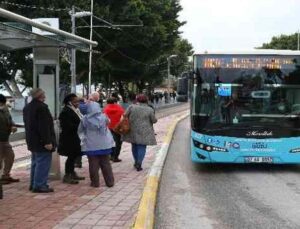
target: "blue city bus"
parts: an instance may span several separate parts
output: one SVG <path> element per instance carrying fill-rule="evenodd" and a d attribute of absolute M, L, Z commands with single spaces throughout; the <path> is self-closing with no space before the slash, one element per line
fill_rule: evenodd
<path fill-rule="evenodd" d="M 207 53 L 194 56 L 194 69 L 191 105 L 191 158 L 193 162 L 204 163 L 255 163 L 296 164 L 300 163 L 300 51 L 268 50 L 257 50 L 249 52 Z"/>

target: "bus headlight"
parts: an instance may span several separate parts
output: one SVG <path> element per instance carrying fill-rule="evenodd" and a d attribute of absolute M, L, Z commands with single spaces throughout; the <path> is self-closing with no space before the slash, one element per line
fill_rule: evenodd
<path fill-rule="evenodd" d="M 300 148 L 294 148 L 296 149 L 292 149 L 291 148 L 290 153 L 300 153 Z"/>
<path fill-rule="evenodd" d="M 193 142 L 195 147 L 208 152 L 216 151 L 219 152 L 227 152 L 229 151 L 225 148 L 224 148 L 208 145 L 193 139 Z"/>

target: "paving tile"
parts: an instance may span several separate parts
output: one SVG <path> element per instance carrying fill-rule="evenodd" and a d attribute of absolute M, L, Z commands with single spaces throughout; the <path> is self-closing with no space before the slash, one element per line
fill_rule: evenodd
<path fill-rule="evenodd" d="M 34 226 L 33 228 L 36 229 L 52 229 L 56 224 L 57 226 L 58 221 L 44 220 Z"/>
<path fill-rule="evenodd" d="M 93 212 L 92 214 L 88 214 L 84 219 L 97 219 L 99 221 L 101 219 L 106 215 L 104 214 L 97 214 L 97 212 Z"/>
<path fill-rule="evenodd" d="M 84 225 L 96 225 L 99 220 L 98 218 L 85 218 L 81 220 L 77 223 L 81 225 L 83 224 Z"/>
<path fill-rule="evenodd" d="M 133 207 L 131 206 L 125 206 L 119 205 L 114 208 L 117 209 L 120 211 L 127 211 L 131 209 Z"/>
<path fill-rule="evenodd" d="M 72 218 L 76 218 L 80 219 L 83 218 L 90 213 L 92 212 L 89 210 L 79 210 L 77 211 L 68 217 Z"/>
<path fill-rule="evenodd" d="M 97 211 L 106 211 L 106 212 L 110 211 L 115 207 L 111 206 L 104 206 L 103 205 L 99 206 L 96 210 Z"/>
<path fill-rule="evenodd" d="M 109 226 L 96 226 L 92 227 L 92 229 L 110 229 L 113 227 Z"/>
<path fill-rule="evenodd" d="M 115 209 L 109 212 L 108 215 L 115 215 L 120 216 L 124 215 L 127 211 L 128 210 L 121 210 L 117 208 L 115 208 Z"/>
<path fill-rule="evenodd" d="M 57 225 L 53 228 L 56 229 L 71 229 L 74 225 L 75 224 L 61 223 Z"/>
<path fill-rule="evenodd" d="M 41 200 L 46 199 L 50 197 L 49 195 L 37 195 L 33 198 L 36 199 L 40 199 Z"/>
<path fill-rule="evenodd" d="M 17 228 L 22 229 L 32 229 L 35 225 L 35 223 L 21 222 L 23 223 L 12 225 L 14 226 L 10 226 L 10 228 L 17 229 Z M 4 228 L 2 224 L 0 227 L 4 229 L 5 227 Z"/>
<path fill-rule="evenodd" d="M 80 197 L 83 199 L 85 199 L 90 200 L 96 197 L 95 195 L 84 195 Z"/>
<path fill-rule="evenodd" d="M 94 227 L 91 225 L 78 224 L 75 226 L 71 228 L 73 229 L 91 229 Z"/>
<path fill-rule="evenodd" d="M 64 219 L 63 222 L 64 224 L 73 225 L 79 222 L 81 219 L 77 218 L 72 218 L 68 217 Z"/>
<path fill-rule="evenodd" d="M 107 215 L 103 217 L 103 220 L 108 220 L 115 221 L 119 220 L 122 216 L 118 215 Z"/>
<path fill-rule="evenodd" d="M 114 220 L 102 220 L 98 221 L 97 225 L 100 226 L 112 226 L 116 223 L 115 222 Z"/>
<path fill-rule="evenodd" d="M 122 220 L 118 221 L 115 223 L 115 226 L 124 226 L 125 225 L 127 221 L 120 221 Z"/>

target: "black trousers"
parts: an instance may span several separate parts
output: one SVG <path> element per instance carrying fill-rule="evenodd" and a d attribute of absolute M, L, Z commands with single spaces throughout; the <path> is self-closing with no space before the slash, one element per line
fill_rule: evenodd
<path fill-rule="evenodd" d="M 0 199 L 3 199 L 3 188 L 1 183 L 0 186 Z"/>
<path fill-rule="evenodd" d="M 117 133 L 112 130 L 111 131 L 111 132 L 113 136 L 116 146 L 114 148 L 113 146 L 113 151 L 111 155 L 113 159 L 118 159 L 118 158 L 120 154 L 121 148 L 122 146 L 121 135 Z"/>
<path fill-rule="evenodd" d="M 66 162 L 65 163 L 65 172 L 66 176 L 68 174 L 73 174 L 75 171 L 75 163 L 76 159 L 78 156 L 79 155 L 70 154 L 67 158 Z"/>
<path fill-rule="evenodd" d="M 82 165 L 82 156 L 80 155 L 76 157 L 75 164 L 76 165 L 81 167 Z"/>

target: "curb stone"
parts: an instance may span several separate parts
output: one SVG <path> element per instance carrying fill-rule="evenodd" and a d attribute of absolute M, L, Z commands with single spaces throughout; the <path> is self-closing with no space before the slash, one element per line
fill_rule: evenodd
<path fill-rule="evenodd" d="M 143 192 L 138 211 L 137 216 L 134 223 L 132 227 L 134 229 L 150 229 L 154 228 L 155 208 L 158 189 L 161 176 L 163 168 L 172 138 L 178 123 L 189 115 L 188 113 L 175 119 L 169 128 L 168 132 L 159 151 L 156 155 L 155 160 L 152 166 L 148 175 L 145 187 Z"/>

